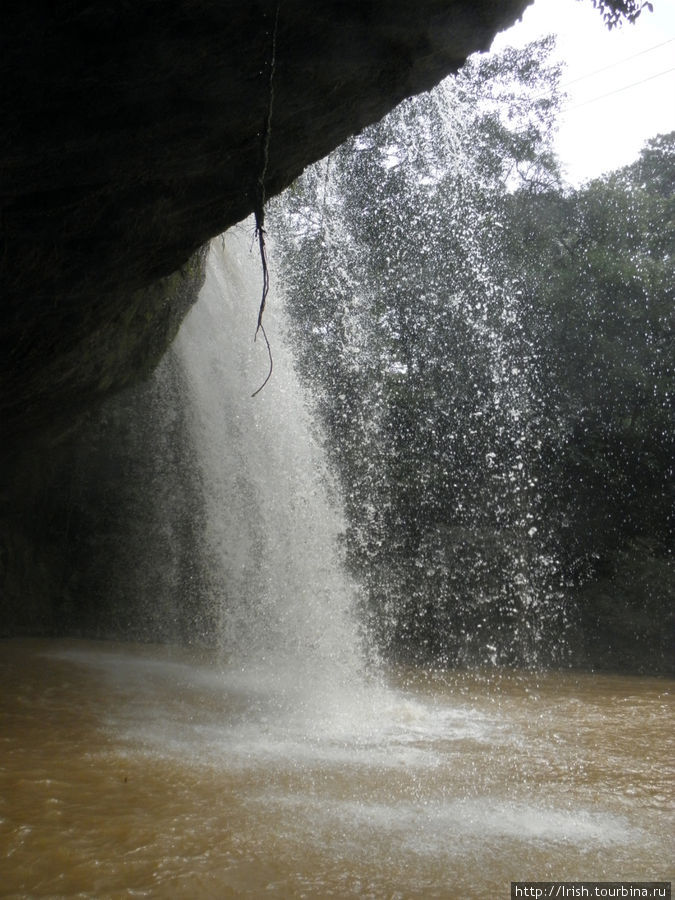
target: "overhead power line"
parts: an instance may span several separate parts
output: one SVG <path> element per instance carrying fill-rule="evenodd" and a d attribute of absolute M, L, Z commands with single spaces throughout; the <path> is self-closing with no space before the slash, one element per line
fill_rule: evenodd
<path fill-rule="evenodd" d="M 628 84 L 606 93 L 566 108 L 567 112 L 577 109 L 622 92 L 639 85 L 653 80 L 675 71 L 675 67 L 673 67 L 632 83 Z"/>
<path fill-rule="evenodd" d="M 570 85 L 575 84 L 586 79 L 606 71 L 638 57 L 669 44 L 675 42 L 675 36 L 667 40 L 626 57 L 615 61 L 601 68 L 597 69 L 573 79 L 562 84 L 560 88 L 565 88 Z"/>

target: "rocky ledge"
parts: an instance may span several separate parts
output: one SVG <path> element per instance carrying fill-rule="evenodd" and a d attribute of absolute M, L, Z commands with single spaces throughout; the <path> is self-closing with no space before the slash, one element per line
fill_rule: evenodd
<path fill-rule="evenodd" d="M 0 407 L 6 452 L 59 431 L 78 413 L 152 368 L 171 339 L 189 303 L 182 281 L 157 282 L 182 268 L 205 241 L 251 213 L 262 198 L 282 190 L 308 165 L 409 95 L 428 88 L 461 65 L 469 53 L 487 47 L 496 31 L 510 24 L 526 5 L 526 0 L 204 0 L 137 0 L 130 2 L 71 0 L 56 4 L 29 0 L 7 4 L 0 24 L 1 114 L 2 118 L 0 211 L 2 300 L 0 339 Z"/>

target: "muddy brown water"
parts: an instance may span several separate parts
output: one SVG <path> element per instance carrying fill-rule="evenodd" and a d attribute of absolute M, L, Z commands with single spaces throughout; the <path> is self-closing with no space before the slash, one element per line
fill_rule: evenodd
<path fill-rule="evenodd" d="M 98 642 L 9 640 L 0 643 L 0 895 L 6 897 L 210 897 L 508 898 L 511 880 L 669 880 L 672 876 L 673 794 L 673 715 L 672 680 L 572 673 L 390 673 L 387 679 L 331 688 L 330 681 L 269 667 L 228 666 L 216 656 L 184 649 Z"/>

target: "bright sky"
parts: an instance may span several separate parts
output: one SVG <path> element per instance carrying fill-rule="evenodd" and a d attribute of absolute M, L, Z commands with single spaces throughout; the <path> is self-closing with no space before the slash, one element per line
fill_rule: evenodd
<path fill-rule="evenodd" d="M 562 85 L 568 96 L 562 115 L 556 148 L 564 166 L 567 180 L 576 184 L 633 161 L 646 141 L 657 134 L 675 130 L 675 0 L 653 0 L 653 13 L 645 8 L 636 24 L 607 30 L 601 16 L 589 0 L 536 0 L 525 12 L 521 21 L 495 39 L 492 49 L 497 50 L 509 45 L 520 46 L 544 34 L 556 33 L 559 56 L 567 63 Z"/>

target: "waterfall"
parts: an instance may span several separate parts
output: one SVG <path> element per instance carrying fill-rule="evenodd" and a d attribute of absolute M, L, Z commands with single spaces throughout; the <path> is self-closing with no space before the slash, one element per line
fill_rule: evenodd
<path fill-rule="evenodd" d="M 355 590 L 340 564 L 339 547 L 343 523 L 318 434 L 294 372 L 292 357 L 284 338 L 284 315 L 272 284 L 264 322 L 273 353 L 274 374 L 262 392 L 251 397 L 267 375 L 268 358 L 264 342 L 253 340 L 261 289 L 260 259 L 253 249 L 253 225 L 242 224 L 211 243 L 205 282 L 199 300 L 183 324 L 172 352 L 184 386 L 184 410 L 203 495 L 205 529 L 203 557 L 218 642 L 229 661 L 248 669 L 265 670 L 271 678 L 293 681 L 327 679 L 336 684 L 349 682 L 361 668 L 360 637 L 354 614 Z"/>
<path fill-rule="evenodd" d="M 216 637 L 220 649 L 132 643 L 73 640 L 10 645 L 2 657 L 8 774 L 12 784 L 1 822 L 13 862 L 7 873 L 13 895 L 35 896 L 46 883 L 79 895 L 222 896 L 496 896 L 516 871 L 558 872 L 588 868 L 605 880 L 647 864 L 656 876 L 666 853 L 663 822 L 667 793 L 668 718 L 662 681 L 561 673 L 380 668 L 367 678 L 355 609 L 357 597 L 340 563 L 342 518 L 318 433 L 295 375 L 278 296 L 270 295 L 266 322 L 276 366 L 265 391 L 252 398 L 267 372 L 266 348 L 252 342 L 262 282 L 250 226 L 241 226 L 210 247 L 205 285 L 150 389 L 118 410 L 130 444 L 120 450 L 111 439 L 121 428 L 104 432 L 120 478 L 134 500 L 119 509 L 138 517 L 131 530 L 135 546 L 116 557 L 127 569 L 117 579 L 140 606 L 154 608 L 149 623 L 189 610 L 180 620 L 187 636 Z M 149 451 L 139 470 L 127 465 L 141 445 Z M 64 822 L 72 861 L 64 866 Z"/>

